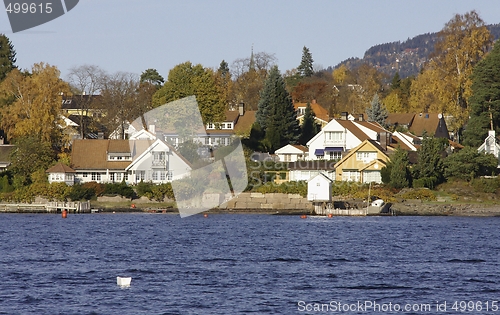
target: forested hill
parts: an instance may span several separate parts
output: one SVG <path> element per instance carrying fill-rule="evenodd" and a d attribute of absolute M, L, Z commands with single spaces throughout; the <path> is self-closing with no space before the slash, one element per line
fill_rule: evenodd
<path fill-rule="evenodd" d="M 424 63 L 428 60 L 429 56 L 433 51 L 435 43 L 437 39 L 437 33 L 427 33 L 410 38 L 403 42 L 398 41 L 394 42 L 381 44 L 373 46 L 366 51 L 363 58 L 350 58 L 339 63 L 335 68 L 343 64 L 350 69 L 355 68 L 363 63 L 367 63 L 376 67 L 381 71 L 388 74 L 391 78 L 398 70 L 401 78 L 404 78 L 409 76 L 418 74 Z M 500 24 L 488 25 L 490 31 L 496 41 L 500 36 Z"/>

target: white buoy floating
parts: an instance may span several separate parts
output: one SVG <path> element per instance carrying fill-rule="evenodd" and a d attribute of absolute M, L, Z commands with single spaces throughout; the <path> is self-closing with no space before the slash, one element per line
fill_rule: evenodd
<path fill-rule="evenodd" d="M 130 277 L 121 277 L 117 276 L 117 285 L 123 287 L 129 287 L 131 283 L 132 278 Z"/>

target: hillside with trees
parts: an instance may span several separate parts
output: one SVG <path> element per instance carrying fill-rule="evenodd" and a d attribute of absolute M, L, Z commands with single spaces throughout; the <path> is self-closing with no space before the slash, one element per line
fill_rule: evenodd
<path fill-rule="evenodd" d="M 398 72 L 400 77 L 404 78 L 417 75 L 424 65 L 433 55 L 434 51 L 434 47 L 439 37 L 439 32 L 435 32 L 418 35 L 403 42 L 398 41 L 376 45 L 371 47 L 367 50 L 362 58 L 353 57 L 343 61 L 333 68 L 337 68 L 344 64 L 349 69 L 353 69 L 357 68 L 361 65 L 366 63 L 376 68 L 390 77 L 392 77 Z M 494 40 L 500 39 L 500 24 L 487 25 L 488 29 L 493 36 Z M 333 70 L 331 67 L 329 70 Z"/>

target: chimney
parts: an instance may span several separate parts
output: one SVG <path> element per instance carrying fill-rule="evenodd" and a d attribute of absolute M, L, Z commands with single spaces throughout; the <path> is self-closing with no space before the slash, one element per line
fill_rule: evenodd
<path fill-rule="evenodd" d="M 239 115 L 242 116 L 244 115 L 244 103 L 239 103 L 238 106 Z"/>
<path fill-rule="evenodd" d="M 381 131 L 379 135 L 380 137 L 380 144 L 383 150 L 385 151 L 387 150 L 388 140 L 388 133 L 384 131 L 382 133 Z"/>
<path fill-rule="evenodd" d="M 342 112 L 341 115 L 341 120 L 347 120 L 348 114 L 347 112 Z"/>
<path fill-rule="evenodd" d="M 364 115 L 363 114 L 359 114 L 359 116 L 358 120 L 360 121 L 364 121 Z"/>
<path fill-rule="evenodd" d="M 156 124 L 152 124 L 148 126 L 148 131 L 153 134 L 156 134 L 155 125 Z"/>

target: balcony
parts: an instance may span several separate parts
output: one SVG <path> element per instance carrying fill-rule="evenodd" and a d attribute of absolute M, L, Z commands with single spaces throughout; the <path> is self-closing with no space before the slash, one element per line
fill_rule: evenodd
<path fill-rule="evenodd" d="M 166 160 L 153 160 L 152 162 L 152 166 L 155 167 L 164 167 L 166 164 Z"/>

